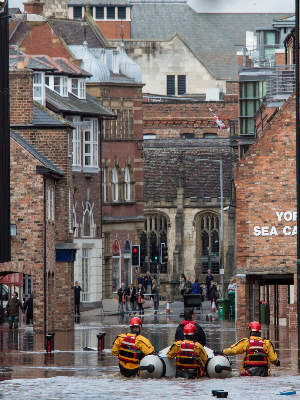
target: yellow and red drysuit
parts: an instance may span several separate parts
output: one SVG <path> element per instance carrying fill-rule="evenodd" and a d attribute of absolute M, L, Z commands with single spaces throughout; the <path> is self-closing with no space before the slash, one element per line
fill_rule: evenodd
<path fill-rule="evenodd" d="M 206 360 L 207 360 L 207 356 L 206 352 L 204 348 L 200 343 L 189 340 L 185 340 L 181 341 L 178 341 L 172 345 L 167 354 L 169 359 L 176 357 L 176 363 L 173 365 L 176 365 L 176 377 L 184 377 L 192 379 L 197 377 L 197 375 L 201 376 L 204 369 L 203 367 Z"/>
<path fill-rule="evenodd" d="M 268 376 L 268 370 L 270 367 L 270 362 L 275 365 L 279 365 L 279 361 L 277 355 L 271 342 L 258 336 L 250 336 L 250 338 L 243 338 L 238 342 L 234 344 L 229 348 L 223 350 L 223 353 L 229 356 L 240 354 L 246 352 L 246 356 L 244 357 L 242 366 L 245 370 L 240 374 L 243 376 L 255 376 Z"/>
<path fill-rule="evenodd" d="M 112 354 L 119 357 L 119 365 L 121 374 L 127 377 L 136 376 L 138 372 L 140 361 L 144 356 L 153 352 L 154 348 L 148 339 L 137 333 L 128 333 L 120 335 L 116 338 L 112 347 Z"/>

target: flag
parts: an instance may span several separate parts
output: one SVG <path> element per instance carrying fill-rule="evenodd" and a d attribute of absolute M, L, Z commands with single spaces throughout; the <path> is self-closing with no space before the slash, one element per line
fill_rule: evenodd
<path fill-rule="evenodd" d="M 227 127 L 218 117 L 212 110 L 210 107 L 209 110 L 213 113 L 215 121 L 217 124 L 219 129 L 228 129 Z"/>

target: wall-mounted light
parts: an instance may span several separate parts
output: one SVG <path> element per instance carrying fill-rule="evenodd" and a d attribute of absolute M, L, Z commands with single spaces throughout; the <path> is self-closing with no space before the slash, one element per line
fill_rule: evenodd
<path fill-rule="evenodd" d="M 17 234 L 17 225 L 15 224 L 10 224 L 10 235 L 12 236 L 16 236 Z"/>

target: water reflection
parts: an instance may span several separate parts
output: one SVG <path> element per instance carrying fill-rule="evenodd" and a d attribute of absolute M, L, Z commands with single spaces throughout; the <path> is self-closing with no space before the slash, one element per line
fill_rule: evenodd
<path fill-rule="evenodd" d="M 4 329 L 0 330 L 0 380 L 38 378 L 61 376 L 88 378 L 97 377 L 118 372 L 118 359 L 110 354 L 111 347 L 117 335 L 129 331 L 129 325 L 130 317 L 126 316 L 98 316 L 91 318 L 81 316 L 73 331 L 67 332 L 55 332 L 55 351 L 50 355 L 44 353 L 45 344 L 43 335 L 34 333 L 31 327 L 26 326 L 15 331 Z M 291 332 L 285 327 L 263 329 L 262 335 L 271 340 L 279 356 L 282 367 L 272 370 L 272 374 L 282 375 L 286 374 L 293 375 L 298 375 L 298 352 L 293 349 L 297 349 L 297 332 Z M 181 320 L 180 316 L 164 315 L 157 315 L 153 316 L 142 316 L 143 325 L 142 334 L 148 338 L 157 352 L 170 345 L 174 342 L 176 329 Z M 247 331 L 238 330 L 236 333 L 234 321 L 226 321 L 200 322 L 205 332 L 207 340 L 207 346 L 215 350 L 222 350 L 238 340 L 248 335 Z M 100 332 L 106 332 L 105 341 L 105 350 L 99 354 L 96 350 L 98 345 L 97 335 Z M 233 357 L 233 372 L 237 375 L 241 364 L 242 356 Z M 91 348 L 93 351 L 83 351 L 86 347 Z"/>

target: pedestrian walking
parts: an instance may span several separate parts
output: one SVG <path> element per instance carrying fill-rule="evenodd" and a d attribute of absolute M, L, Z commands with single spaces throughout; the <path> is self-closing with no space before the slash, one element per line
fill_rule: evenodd
<path fill-rule="evenodd" d="M 75 304 L 75 316 L 77 312 L 77 314 L 80 315 L 80 293 L 82 290 L 82 289 L 79 285 L 78 281 L 76 281 L 75 284 L 74 288 Z"/>
<path fill-rule="evenodd" d="M 190 282 L 190 278 L 188 277 L 187 276 L 186 281 L 184 285 L 184 293 L 185 295 L 190 294 L 192 294 L 193 286 L 194 285 Z"/>
<path fill-rule="evenodd" d="M 209 300 L 208 294 L 209 290 L 209 289 L 211 286 L 211 281 L 214 280 L 213 275 L 212 277 L 210 269 L 207 270 L 206 283 L 207 295 L 207 299 Z"/>
<path fill-rule="evenodd" d="M 33 296 L 32 292 L 29 296 L 29 297 L 25 303 L 24 304 L 24 313 L 26 313 L 26 324 L 33 324 Z"/>
<path fill-rule="evenodd" d="M 145 293 L 147 294 L 151 294 L 152 286 L 152 280 L 150 276 L 150 272 L 148 271 L 147 270 L 146 277 L 144 279 L 144 283 Z"/>
<path fill-rule="evenodd" d="M 121 314 L 124 315 L 124 306 L 126 307 L 126 311 L 129 316 L 128 300 L 127 297 L 129 294 L 129 289 L 127 289 L 126 290 L 125 285 L 122 281 L 121 286 L 121 288 L 119 288 L 118 293 L 117 293 L 119 297 L 119 303 L 121 310 Z"/>
<path fill-rule="evenodd" d="M 14 292 L 12 297 L 8 302 L 5 308 L 5 315 L 9 317 L 9 329 L 12 329 L 14 324 L 14 329 L 18 329 L 19 314 L 19 310 L 20 308 L 23 314 L 24 312 L 23 307 L 21 302 L 18 298 L 18 293 Z"/>
<path fill-rule="evenodd" d="M 138 291 L 136 295 L 137 297 L 137 302 L 140 316 L 142 314 L 144 314 L 144 310 L 143 305 L 145 301 L 144 300 L 144 289 L 142 285 L 140 284 L 138 288 Z"/>
<path fill-rule="evenodd" d="M 131 308 L 131 310 L 135 316 L 136 310 L 136 290 L 131 283 L 129 286 L 129 297 Z"/>
<path fill-rule="evenodd" d="M 157 314 L 158 313 L 159 303 L 159 294 L 158 289 L 155 283 L 152 288 L 153 299 L 154 309 L 154 314 Z"/>

